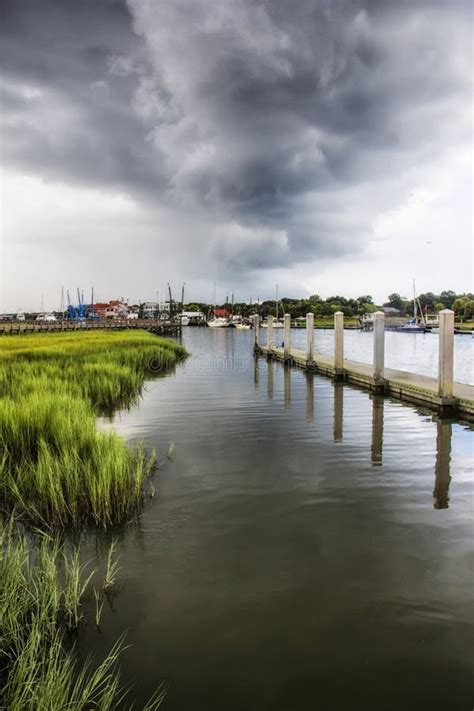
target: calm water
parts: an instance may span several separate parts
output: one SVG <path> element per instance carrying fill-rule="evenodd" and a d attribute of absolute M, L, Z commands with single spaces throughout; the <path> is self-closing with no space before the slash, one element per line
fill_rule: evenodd
<path fill-rule="evenodd" d="M 165 460 L 155 480 L 156 492 L 139 523 L 120 532 L 119 551 L 124 587 L 104 615 L 103 630 L 87 629 L 82 643 L 102 654 L 125 629 L 132 647 L 123 657 L 124 679 L 137 679 L 136 698 L 141 702 L 165 678 L 170 686 L 164 709 L 171 711 L 295 711 L 311 709 L 472 709 L 474 705 L 473 536 L 473 433 L 466 425 L 437 419 L 398 402 L 371 396 L 366 392 L 260 359 L 257 368 L 251 355 L 252 334 L 228 330 L 186 329 L 185 344 L 192 355 L 173 375 L 149 383 L 140 407 L 117 415 L 111 425 L 131 442 L 139 436 Z M 175 444 L 174 462 L 165 461 L 170 442 Z"/>

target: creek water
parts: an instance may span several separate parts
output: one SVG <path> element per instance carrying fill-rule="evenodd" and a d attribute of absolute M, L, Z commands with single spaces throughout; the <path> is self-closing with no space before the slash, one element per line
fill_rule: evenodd
<path fill-rule="evenodd" d="M 470 709 L 474 706 L 473 532 L 473 430 L 466 424 L 438 418 L 405 404 L 261 359 L 256 362 L 252 355 L 253 332 L 187 328 L 183 340 L 191 356 L 170 375 L 148 382 L 140 404 L 101 425 L 115 429 L 131 443 L 139 438 L 156 450 L 162 465 L 154 480 L 156 495 L 147 504 L 139 521 L 88 543 L 103 553 L 110 535 L 119 535 L 120 590 L 104 611 L 100 631 L 89 625 L 80 639 L 81 648 L 102 655 L 125 630 L 130 647 L 122 657 L 123 681 L 135 680 L 134 695 L 138 706 L 165 679 L 169 687 L 163 707 L 166 711 L 297 711 L 305 709 Z M 171 441 L 175 444 L 172 462 L 165 458 Z M 330 342 L 330 335 L 316 333 L 316 340 Z M 400 361 L 410 360 L 400 344 Z M 397 336 L 417 345 L 408 333 Z"/>

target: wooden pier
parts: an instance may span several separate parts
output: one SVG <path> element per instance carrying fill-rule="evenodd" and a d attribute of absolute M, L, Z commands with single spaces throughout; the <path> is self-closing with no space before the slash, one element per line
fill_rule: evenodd
<path fill-rule="evenodd" d="M 440 312 L 440 329 L 439 374 L 437 378 L 392 369 L 384 367 L 384 315 L 381 311 L 374 315 L 374 356 L 372 364 L 361 363 L 344 358 L 343 323 L 343 314 L 339 312 L 335 314 L 335 343 L 334 356 L 322 355 L 314 351 L 314 314 L 307 315 L 307 341 L 306 350 L 291 348 L 291 323 L 288 315 L 285 315 L 284 346 L 279 348 L 273 339 L 273 319 L 269 317 L 266 346 L 260 345 L 258 341 L 259 333 L 257 316 L 254 323 L 255 345 L 255 354 L 280 360 L 307 370 L 329 376 L 338 381 L 346 381 L 380 394 L 386 394 L 410 402 L 428 407 L 444 414 L 455 416 L 474 421 L 474 386 L 453 382 L 453 357 L 454 313 L 448 310 Z"/>
<path fill-rule="evenodd" d="M 42 321 L 0 321 L 0 335 L 17 335 L 44 332 L 57 332 L 103 330 L 146 330 L 157 335 L 166 336 L 177 336 L 181 334 L 181 322 L 176 320 L 144 319 L 86 319 L 82 320 Z"/>

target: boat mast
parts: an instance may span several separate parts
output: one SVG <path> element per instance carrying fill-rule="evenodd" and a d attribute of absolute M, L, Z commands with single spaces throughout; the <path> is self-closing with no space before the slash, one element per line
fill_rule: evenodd
<path fill-rule="evenodd" d="M 276 320 L 278 323 L 278 306 L 279 302 L 278 295 L 278 284 L 276 284 Z"/>
<path fill-rule="evenodd" d="M 416 322 L 417 316 L 416 295 L 416 290 L 415 283 L 415 279 L 413 279 L 413 295 L 414 311 L 413 315 L 415 323 Z"/>

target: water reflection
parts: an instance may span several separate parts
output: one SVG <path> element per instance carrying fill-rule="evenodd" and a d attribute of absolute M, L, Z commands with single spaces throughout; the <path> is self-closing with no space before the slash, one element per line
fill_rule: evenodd
<path fill-rule="evenodd" d="M 260 709 L 303 711 L 314 706 L 315 697 L 323 709 L 350 709 L 359 698 L 364 709 L 400 709 L 409 697 L 413 709 L 453 708 L 450 688 L 454 683 L 459 707 L 472 696 L 472 625 L 469 614 L 472 481 L 469 463 L 471 433 L 455 423 L 440 421 L 406 404 L 311 373 L 285 368 L 281 363 L 261 358 L 258 366 L 250 361 L 253 334 L 188 328 L 190 360 L 173 375 L 149 386 L 139 408 L 120 414 L 115 426 L 128 437 L 144 437 L 146 446 L 162 452 L 176 440 L 175 461 L 164 463 L 155 482 L 159 495 L 145 505 L 139 532 L 127 525 L 119 553 L 126 585 L 113 612 L 105 606 L 101 631 L 90 624 L 83 633 L 100 656 L 126 628 L 132 648 L 124 659 L 125 683 L 136 678 L 136 705 L 140 707 L 164 677 L 171 683 L 166 710 L 241 711 L 251 706 Z M 322 667 L 316 653 L 325 639 L 331 647 Z M 393 659 L 404 687 L 393 685 Z M 104 543 L 99 564 L 106 566 L 108 546 Z M 450 506 L 447 510 L 450 472 L 454 477 Z"/>
<path fill-rule="evenodd" d="M 283 367 L 284 369 L 284 401 L 285 409 L 289 408 L 291 401 L 291 366 L 286 362 Z"/>
<path fill-rule="evenodd" d="M 334 409 L 333 432 L 333 438 L 334 442 L 343 442 L 343 404 L 344 384 L 342 383 L 334 382 Z"/>
<path fill-rule="evenodd" d="M 452 426 L 452 422 L 444 420 L 437 420 L 435 477 L 434 498 L 434 508 L 439 509 L 448 508 L 448 492 L 451 479 L 450 473 Z M 370 457 L 372 467 L 383 467 L 384 414 L 385 404 L 385 397 L 378 395 L 369 395 L 372 402 L 371 442 Z M 280 368 L 283 372 L 283 400 L 285 409 L 289 409 L 292 404 L 292 391 L 291 387 L 292 367 L 288 364 L 276 364 L 274 360 L 268 358 L 266 362 L 267 376 L 267 397 L 273 400 L 274 388 L 275 368 Z M 333 441 L 338 444 L 344 440 L 344 389 L 349 386 L 339 382 L 333 382 Z M 306 421 L 310 423 L 314 422 L 314 380 L 316 376 L 311 372 L 305 372 L 305 383 Z M 259 359 L 256 357 L 254 365 L 254 388 L 259 389 L 260 376 Z"/>
<path fill-rule="evenodd" d="M 260 374 L 259 363 L 259 359 L 255 357 L 254 362 L 254 381 L 255 389 L 257 390 L 259 386 L 259 378 Z"/>
<path fill-rule="evenodd" d="M 433 493 L 435 509 L 445 509 L 449 508 L 449 498 L 448 493 L 451 480 L 450 472 L 452 429 L 452 425 L 449 421 L 438 420 L 437 425 L 436 452 L 435 475 L 435 485 Z"/>
<path fill-rule="evenodd" d="M 384 398 L 380 396 L 374 395 L 372 398 L 373 409 L 372 410 L 372 433 L 371 456 L 371 462 L 372 466 L 382 466 L 383 462 L 383 438 L 384 416 Z"/>
<path fill-rule="evenodd" d="M 308 372 L 306 374 L 306 416 L 307 422 L 313 422 L 314 418 L 314 377 L 312 373 Z"/>
<path fill-rule="evenodd" d="M 274 363 L 272 359 L 267 360 L 267 390 L 268 398 L 271 399 L 273 398 L 273 392 L 274 370 Z"/>

